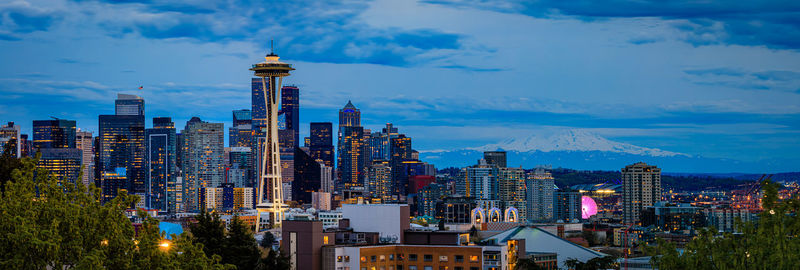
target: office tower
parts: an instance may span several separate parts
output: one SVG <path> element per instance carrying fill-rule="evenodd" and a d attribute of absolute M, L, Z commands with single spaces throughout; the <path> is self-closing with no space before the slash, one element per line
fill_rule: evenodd
<path fill-rule="evenodd" d="M 177 161 L 177 151 L 176 130 L 171 118 L 167 117 L 157 117 L 152 119 L 153 128 L 146 129 L 145 134 L 147 174 L 147 184 L 148 190 L 146 194 L 145 201 L 146 206 L 151 209 L 157 209 L 162 212 L 175 213 L 178 211 L 177 206 L 177 194 L 183 190 L 177 190 L 177 180 L 178 172 L 176 163 Z"/>
<path fill-rule="evenodd" d="M 244 109 L 242 110 L 233 110 L 233 124 L 231 128 L 229 128 L 229 147 L 251 147 L 253 143 L 252 118 L 251 110 Z"/>
<path fill-rule="evenodd" d="M 33 144 L 35 149 L 50 148 L 76 148 L 76 121 L 72 120 L 58 119 L 52 120 L 33 120 Z"/>
<path fill-rule="evenodd" d="M 485 151 L 484 154 L 484 158 L 489 165 L 500 167 L 500 168 L 507 167 L 506 156 L 507 158 L 507 153 L 504 151 Z"/>
<path fill-rule="evenodd" d="M 527 192 L 526 196 L 528 208 L 527 209 L 527 218 L 532 221 L 543 222 L 547 222 L 552 220 L 554 216 L 554 201 L 555 197 L 554 190 L 555 184 L 554 179 L 550 173 L 541 168 L 536 168 L 534 172 L 527 177 L 526 182 Z"/>
<path fill-rule="evenodd" d="M 456 181 L 456 194 L 472 198 L 478 200 L 492 200 L 496 199 L 498 188 L 496 177 L 498 173 L 498 168 L 496 167 L 487 165 L 483 160 L 477 165 L 461 169 L 461 170 Z"/>
<path fill-rule="evenodd" d="M 442 220 L 446 223 L 470 223 L 471 219 L 470 212 L 478 206 L 474 198 L 470 197 L 456 196 L 451 197 L 447 197 L 440 200 L 436 204 L 436 213 L 434 217 L 439 220 Z"/>
<path fill-rule="evenodd" d="M 123 94 L 119 93 L 117 98 L 115 102 L 115 115 L 137 115 L 144 116 L 144 100 L 140 97 L 135 95 Z"/>
<path fill-rule="evenodd" d="M 297 147 L 295 151 L 294 181 L 291 187 L 292 199 L 300 204 L 307 204 L 312 202 L 312 193 L 320 190 L 321 186 L 321 164 L 316 161 L 310 154 L 301 148 Z"/>
<path fill-rule="evenodd" d="M 338 148 L 339 149 L 337 157 L 338 161 L 337 166 L 339 177 L 339 181 L 336 188 L 339 191 L 356 187 L 362 187 L 365 174 L 364 170 L 366 163 L 365 156 L 363 153 L 363 139 L 364 131 L 362 127 L 358 126 L 341 126 L 339 132 L 340 138 Z"/>
<path fill-rule="evenodd" d="M 390 138 L 390 164 L 392 171 L 393 194 L 403 196 L 407 195 L 408 189 L 408 178 L 403 162 L 407 160 L 411 160 L 412 145 L 411 138 L 401 134 L 394 138 Z"/>
<path fill-rule="evenodd" d="M 85 131 L 81 131 L 79 128 L 76 133 L 76 148 L 80 149 L 82 153 L 82 175 L 81 179 L 84 185 L 88 186 L 94 178 L 93 174 L 94 172 L 94 156 L 93 137 L 91 132 Z"/>
<path fill-rule="evenodd" d="M 523 221 L 527 219 L 526 183 L 525 172 L 522 168 L 506 168 L 500 167 L 498 173 L 498 198 L 504 210 L 514 206 L 518 211 L 518 219 Z"/>
<path fill-rule="evenodd" d="M 333 176 L 334 172 L 332 167 L 326 166 L 325 165 L 321 163 L 320 170 L 320 176 L 321 186 L 320 188 L 322 192 L 332 193 L 334 191 L 335 187 L 333 179 Z"/>
<path fill-rule="evenodd" d="M 390 201 L 394 193 L 392 189 L 392 168 L 386 160 L 375 160 L 368 170 L 368 176 L 365 185 L 367 192 L 374 198 L 379 198 L 383 201 Z"/>
<path fill-rule="evenodd" d="M 33 146 L 32 147 L 32 142 L 29 138 L 28 134 L 21 134 L 20 137 L 20 152 L 21 152 L 20 156 L 25 157 L 27 157 L 32 156 Z M 0 145 L 2 145 L 2 142 L 0 142 Z M 0 137 L 0 141 L 2 140 Z"/>
<path fill-rule="evenodd" d="M 432 183 L 420 189 L 417 193 L 417 215 L 422 216 L 428 216 L 432 217 L 436 215 L 436 204 L 443 198 L 450 195 L 446 185 L 441 184 L 437 183 Z"/>
<path fill-rule="evenodd" d="M 311 156 L 316 160 L 321 160 L 326 167 L 334 167 L 334 147 L 332 141 L 332 123 L 328 122 L 312 122 L 310 125 L 309 147 Z"/>
<path fill-rule="evenodd" d="M 581 215 L 581 196 L 580 192 L 576 190 L 566 189 L 560 189 L 555 192 L 555 219 L 560 220 L 566 223 L 572 223 L 580 221 Z"/>
<path fill-rule="evenodd" d="M 104 202 L 115 198 L 119 189 L 127 190 L 129 194 L 144 194 L 145 189 L 144 185 L 145 179 L 144 154 L 145 150 L 144 137 L 144 115 L 99 115 L 99 124 L 98 144 L 95 145 L 97 153 L 95 162 L 97 169 L 96 180 L 97 186 L 102 188 Z"/>
<path fill-rule="evenodd" d="M 256 184 L 253 177 L 254 166 L 252 149 L 248 147 L 231 147 L 229 154 L 230 169 L 227 170 L 228 175 L 227 178 L 229 183 L 233 183 L 237 187 L 255 187 Z"/>
<path fill-rule="evenodd" d="M 661 169 L 655 166 L 652 166 L 642 162 L 638 162 L 627 166 L 621 170 L 623 186 L 623 222 L 626 224 L 638 224 L 640 221 L 640 212 L 646 207 L 653 205 L 661 200 Z"/>
<path fill-rule="evenodd" d="M 4 151 L 7 147 L 11 149 L 14 156 L 18 157 L 18 158 L 22 156 L 22 152 L 21 133 L 20 127 L 13 122 L 8 122 L 8 124 L 0 127 L 0 151 Z"/>
<path fill-rule="evenodd" d="M 278 135 L 278 109 L 277 104 L 283 77 L 288 76 L 290 71 L 294 70 L 290 64 L 280 62 L 277 54 L 271 53 L 265 56 L 265 62 L 254 64 L 250 70 L 254 72 L 254 76 L 259 77 L 261 85 L 260 90 L 256 90 L 257 81 L 253 79 L 253 112 L 254 130 L 256 126 L 264 135 L 263 147 L 259 144 L 260 160 L 257 197 L 257 207 L 259 214 L 265 211 L 272 214 L 270 221 L 276 228 L 281 226 L 284 212 L 284 202 L 283 198 L 284 188 L 281 175 L 281 162 Z M 269 184 L 268 201 L 264 202 L 265 184 Z M 255 230 L 259 231 L 258 221 Z"/>
<path fill-rule="evenodd" d="M 183 173 L 183 196 L 185 211 L 189 212 L 199 210 L 198 200 L 198 188 L 205 188 L 216 187 L 223 183 L 224 175 L 224 166 L 223 162 L 224 146 L 224 123 L 211 123 L 205 122 L 197 117 L 193 117 L 186 125 L 185 129 L 182 131 L 184 144 L 184 149 L 181 168 Z"/>
<path fill-rule="evenodd" d="M 67 181 L 73 183 L 80 183 L 82 184 L 80 176 L 81 170 L 82 152 L 80 149 L 74 148 L 41 148 L 37 150 L 41 152 L 41 156 L 37 163 L 37 167 L 46 169 L 60 181 Z"/>
<path fill-rule="evenodd" d="M 285 121 L 285 130 L 290 130 L 288 138 L 291 142 L 286 146 L 291 148 L 292 152 L 294 151 L 294 147 L 299 147 L 299 95 L 299 87 L 291 85 L 282 87 L 281 92 L 281 108 L 279 113 L 283 114 Z"/>
<path fill-rule="evenodd" d="M 352 126 L 360 126 L 360 110 L 353 105 L 349 99 L 344 108 L 339 111 L 339 127 Z"/>

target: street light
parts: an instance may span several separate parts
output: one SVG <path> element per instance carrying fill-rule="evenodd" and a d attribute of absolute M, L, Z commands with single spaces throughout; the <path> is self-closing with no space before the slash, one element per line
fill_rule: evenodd
<path fill-rule="evenodd" d="M 159 245 L 160 248 L 166 250 L 168 250 L 170 247 L 170 243 L 168 241 L 164 240 L 165 241 L 162 241 Z"/>

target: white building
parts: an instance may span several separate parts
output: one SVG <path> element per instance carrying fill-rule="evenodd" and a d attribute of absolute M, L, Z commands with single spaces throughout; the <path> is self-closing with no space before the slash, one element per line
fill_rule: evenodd
<path fill-rule="evenodd" d="M 408 204 L 344 204 L 341 209 L 343 218 L 350 220 L 350 227 L 359 232 L 378 232 L 382 241 L 397 243 L 401 243 L 403 238 L 403 232 L 410 227 L 410 210 Z"/>
<path fill-rule="evenodd" d="M 339 222 L 342 218 L 343 216 L 341 211 L 336 210 L 334 211 L 319 211 L 317 214 L 317 219 L 323 222 L 323 229 L 332 228 L 337 228 L 339 224 Z"/>
<path fill-rule="evenodd" d="M 331 193 L 325 192 L 312 192 L 312 207 L 318 210 L 323 211 L 330 211 L 331 209 Z"/>
<path fill-rule="evenodd" d="M 566 260 L 573 258 L 585 262 L 593 258 L 599 258 L 607 255 L 581 246 L 568 241 L 546 231 L 535 227 L 519 226 L 490 237 L 486 240 L 494 241 L 498 244 L 505 244 L 510 240 L 524 240 L 525 246 L 525 251 L 527 254 L 540 253 L 553 253 L 557 254 L 558 268 L 564 268 Z"/>
<path fill-rule="evenodd" d="M 527 190 L 526 195 L 527 207 L 527 219 L 534 221 L 549 221 L 553 219 L 554 215 L 554 179 L 550 173 L 541 168 L 537 168 L 526 180 L 526 186 Z"/>

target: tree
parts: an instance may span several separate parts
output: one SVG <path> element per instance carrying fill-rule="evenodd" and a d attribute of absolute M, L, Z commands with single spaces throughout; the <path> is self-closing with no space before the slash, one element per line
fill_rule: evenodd
<path fill-rule="evenodd" d="M 12 139 L 5 144 L 2 150 L 2 154 L 0 157 L 0 191 L 3 191 L 6 183 L 7 182 L 12 180 L 12 173 L 14 169 L 21 167 L 21 160 L 16 157 L 16 139 Z"/>
<path fill-rule="evenodd" d="M 281 253 L 272 249 L 268 249 L 266 257 L 262 259 L 259 265 L 259 269 L 270 270 L 287 270 L 291 268 L 289 257 L 285 256 Z"/>
<path fill-rule="evenodd" d="M 718 234 L 715 228 L 707 228 L 700 230 L 698 236 L 687 244 L 683 253 L 679 253 L 674 245 L 658 239 L 656 247 L 647 250 L 653 255 L 651 263 L 661 269 L 793 269 L 800 265 L 800 237 L 800 216 L 800 202 L 796 197 L 779 202 L 777 194 L 778 185 L 768 179 L 761 182 L 761 186 L 764 196 L 762 200 L 763 212 L 759 214 L 758 222 L 745 222 L 737 221 L 738 234 L 728 233 Z"/>
<path fill-rule="evenodd" d="M 200 246 L 193 244 L 187 234 L 176 236 L 168 248 L 160 247 L 165 235 L 159 234 L 158 221 L 147 217 L 137 234 L 129 220 L 125 217 L 124 211 L 138 199 L 121 190 L 116 198 L 102 205 L 100 190 L 92 185 L 87 189 L 84 185 L 59 181 L 45 169 L 35 167 L 37 159 L 23 158 L 17 167 L 12 170 L 11 181 L 7 182 L 0 201 L 0 269 L 219 269 L 225 268 L 218 263 L 219 257 L 208 257 L 203 254 Z"/>
<path fill-rule="evenodd" d="M 189 226 L 191 234 L 193 235 L 195 242 L 203 245 L 203 250 L 207 256 L 211 256 L 215 254 L 221 256 L 223 255 L 224 244 L 223 243 L 226 237 L 225 228 L 225 223 L 220 219 L 218 214 L 214 213 L 212 214 L 205 211 L 204 207 L 201 207 L 201 213 L 197 217 L 197 222 Z"/>
<path fill-rule="evenodd" d="M 597 237 L 595 232 L 593 231 L 585 230 L 583 231 L 582 232 L 582 236 L 587 242 L 589 246 L 594 246 L 598 244 L 597 241 Z"/>
<path fill-rule="evenodd" d="M 272 248 L 272 244 L 275 242 L 275 238 L 273 234 L 271 232 L 267 231 L 265 231 L 263 237 L 263 238 L 260 243 L 261 248 L 270 249 Z"/>
<path fill-rule="evenodd" d="M 610 256 L 601 257 L 593 258 L 584 263 L 576 259 L 572 258 L 565 261 L 565 265 L 570 269 L 579 270 L 588 270 L 611 269 L 616 269 L 618 265 L 616 257 Z"/>
<path fill-rule="evenodd" d="M 518 258 L 517 262 L 514 269 L 512 270 L 544 270 L 545 268 L 536 263 L 534 259 L 531 257 L 529 258 Z"/>
<path fill-rule="evenodd" d="M 225 263 L 236 265 L 238 269 L 255 269 L 257 266 L 261 257 L 261 253 L 258 248 L 256 241 L 252 233 L 247 226 L 238 217 L 234 216 L 229 227 L 228 236 L 223 240 L 222 262 Z"/>

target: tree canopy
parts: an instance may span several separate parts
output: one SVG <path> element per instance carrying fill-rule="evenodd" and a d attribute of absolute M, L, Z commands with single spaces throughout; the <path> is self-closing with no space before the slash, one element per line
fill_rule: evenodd
<path fill-rule="evenodd" d="M 164 240 L 166 236 L 160 233 L 157 220 L 147 217 L 137 233 L 124 213 L 126 209 L 137 201 L 137 197 L 128 195 L 124 190 L 114 199 L 102 205 L 100 190 L 92 185 L 88 187 L 66 181 L 60 182 L 46 170 L 36 167 L 36 160 L 31 158 L 8 158 L 18 163 L 11 171 L 11 179 L 1 179 L 5 184 L 0 203 L 0 269 L 227 269 L 219 263 L 219 256 L 207 257 L 202 250 L 202 246 L 194 243 L 188 234 L 174 236 L 172 241 Z M 3 166 L 8 165 L 4 156 Z"/>
<path fill-rule="evenodd" d="M 800 218 L 800 201 L 796 198 L 792 198 L 781 201 L 777 197 L 778 185 L 768 180 L 764 180 L 761 185 L 764 195 L 762 202 L 763 212 L 759 214 L 758 221 L 744 223 L 737 221 L 737 230 L 741 233 L 724 233 L 720 235 L 714 228 L 708 228 L 701 230 L 698 236 L 687 244 L 683 252 L 679 252 L 675 245 L 658 239 L 658 245 L 649 251 L 654 255 L 651 262 L 660 269 L 796 269 L 800 262 Z"/>

